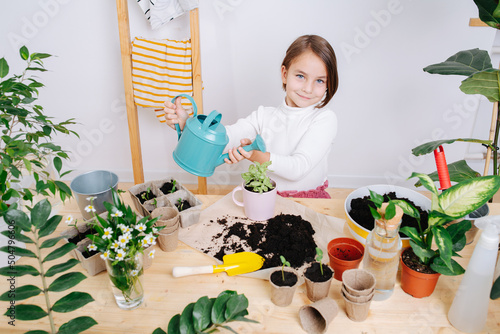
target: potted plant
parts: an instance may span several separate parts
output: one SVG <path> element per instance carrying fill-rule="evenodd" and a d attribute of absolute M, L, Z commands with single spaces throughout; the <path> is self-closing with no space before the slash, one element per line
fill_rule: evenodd
<path fill-rule="evenodd" d="M 13 209 L 6 212 L 5 217 L 10 226 L 8 230 L 2 232 L 3 235 L 9 238 L 9 246 L 1 247 L 0 251 L 34 260 L 35 266 L 31 263 L 14 265 L 15 260 L 9 260 L 9 265 L 0 269 L 0 275 L 13 279 L 13 276 L 33 275 L 33 283 L 40 278 L 41 288 L 33 285 L 16 286 L 14 290 L 10 290 L 0 295 L 0 300 L 10 302 L 11 307 L 3 314 L 10 318 L 9 324 L 15 326 L 15 320 L 37 320 L 48 316 L 50 328 L 46 331 L 38 330 L 32 330 L 33 333 L 79 333 L 97 324 L 93 318 L 86 316 L 77 317 L 63 324 L 56 330 L 56 314 L 71 312 L 86 305 L 94 300 L 88 293 L 75 291 L 69 293 L 64 296 L 59 295 L 54 303 L 50 302 L 49 294 L 53 298 L 52 292 L 62 292 L 72 288 L 86 278 L 81 272 L 69 272 L 56 277 L 55 276 L 72 268 L 79 262 L 74 258 L 54 265 L 48 265 L 53 261 L 59 259 L 77 246 L 69 243 L 58 245 L 62 237 L 50 237 L 57 228 L 62 219 L 59 215 L 49 216 L 52 208 L 50 203 L 47 199 L 43 199 L 34 205 L 29 216 L 22 211 Z M 20 304 L 16 302 L 44 294 L 45 298 L 36 298 L 43 301 L 44 306 L 25 303 Z M 29 249 L 22 248 L 15 246 L 15 242 L 22 242 L 30 245 Z"/>
<path fill-rule="evenodd" d="M 15 202 L 20 199 L 32 201 L 35 194 L 46 196 L 58 194 L 63 201 L 71 196 L 72 192 L 64 182 L 56 180 L 51 176 L 49 166 L 53 166 L 61 178 L 69 172 L 62 172 L 62 159 L 68 159 L 67 153 L 59 146 L 51 142 L 53 136 L 60 134 L 73 135 L 79 136 L 76 132 L 69 130 L 66 126 L 76 124 L 72 118 L 59 123 L 53 122 L 52 118 L 45 114 L 43 107 L 37 104 L 39 89 L 45 86 L 30 73 L 47 71 L 43 65 L 43 60 L 51 56 L 45 53 L 30 53 L 24 45 L 20 50 L 21 59 L 26 62 L 26 66 L 22 74 L 8 77 L 9 67 L 5 58 L 0 58 L 0 128 L 2 132 L 0 139 L 0 149 L 2 170 L 0 174 L 0 216 L 4 215 L 11 205 L 16 208 Z M 27 185 L 20 182 L 29 174 L 33 176 L 33 185 Z"/>
<path fill-rule="evenodd" d="M 409 227 L 403 227 L 399 229 L 411 239 L 410 243 L 411 247 L 403 252 L 401 258 L 402 271 L 401 280 L 401 286 L 404 291 L 416 297 L 424 297 L 432 294 L 440 274 L 447 275 L 460 275 L 466 271 L 451 257 L 458 256 L 458 252 L 462 250 L 466 243 L 465 232 L 470 229 L 471 225 L 470 221 L 464 220 L 458 223 L 444 227 L 445 223 L 462 218 L 485 204 L 500 188 L 500 176 L 487 176 L 470 179 L 457 183 L 443 192 L 439 193 L 432 179 L 425 174 L 413 173 L 409 178 L 418 177 L 423 186 L 432 192 L 432 209 L 429 213 L 429 225 L 426 229 Z M 417 290 L 418 286 L 424 286 L 425 281 L 433 283 L 423 291 Z M 418 279 L 423 279 L 418 284 L 412 283 Z M 437 245 L 437 249 L 432 248 L 433 242 Z M 411 268 L 419 268 L 418 271 Z"/>
<path fill-rule="evenodd" d="M 154 244 L 158 233 L 163 227 L 153 227 L 158 218 L 150 219 L 146 217 L 140 219 L 130 206 L 124 204 L 117 191 L 113 189 L 112 193 L 113 203 L 104 202 L 107 212 L 107 219 L 96 215 L 94 225 L 97 235 L 87 235 L 95 247 L 102 253 L 102 257 L 105 261 L 114 297 L 118 306 L 123 309 L 135 309 L 143 302 L 144 290 L 142 281 L 144 272 L 143 263 L 144 248 Z"/>
<path fill-rule="evenodd" d="M 232 192 L 232 200 L 239 206 L 244 207 L 245 216 L 253 220 L 260 221 L 267 220 L 273 217 L 274 213 L 277 190 L 275 181 L 271 180 L 267 174 L 270 170 L 267 169 L 272 162 L 268 161 L 261 164 L 257 162 L 249 166 L 248 171 L 241 174 L 243 181 L 242 185 L 235 188 Z M 243 202 L 236 200 L 235 195 L 238 191 L 242 191 L 243 195 Z"/>
<path fill-rule="evenodd" d="M 328 294 L 331 284 L 333 276 L 333 271 L 328 265 L 321 263 L 323 256 L 323 251 L 318 247 L 316 247 L 316 256 L 315 258 L 316 262 L 312 262 L 304 271 L 304 275 L 306 286 L 306 292 L 309 299 L 314 302 L 322 299 L 328 296 Z"/>
<path fill-rule="evenodd" d="M 290 305 L 293 299 L 293 296 L 298 285 L 298 276 L 295 270 L 291 268 L 290 264 L 281 254 L 280 259 L 283 265 L 270 272 L 269 280 L 271 285 L 271 300 L 275 305 L 280 306 L 286 306 Z"/>

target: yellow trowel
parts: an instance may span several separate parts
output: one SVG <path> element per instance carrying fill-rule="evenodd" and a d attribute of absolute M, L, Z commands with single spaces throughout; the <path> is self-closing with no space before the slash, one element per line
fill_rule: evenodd
<path fill-rule="evenodd" d="M 263 265 L 265 259 L 261 256 L 255 253 L 249 252 L 240 252 L 238 253 L 223 255 L 223 264 L 192 267 L 174 267 L 172 273 L 173 277 L 179 277 L 191 275 L 202 274 L 226 272 L 230 276 L 238 275 L 252 272 L 260 269 Z"/>

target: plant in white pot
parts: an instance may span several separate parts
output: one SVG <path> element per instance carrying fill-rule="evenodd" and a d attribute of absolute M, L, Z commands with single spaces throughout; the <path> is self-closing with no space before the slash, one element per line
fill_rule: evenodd
<path fill-rule="evenodd" d="M 461 265 L 451 258 L 458 255 L 458 252 L 462 250 L 466 243 L 465 232 L 470 229 L 471 225 L 470 221 L 466 220 L 444 227 L 448 222 L 462 218 L 485 204 L 500 188 L 500 176 L 492 175 L 465 180 L 454 185 L 443 192 L 439 193 L 432 179 L 425 174 L 413 173 L 410 178 L 418 177 L 420 181 L 432 194 L 432 202 L 428 227 L 424 230 L 411 227 L 403 227 L 399 230 L 409 237 L 411 248 L 404 251 L 401 258 L 402 266 L 401 286 L 404 291 L 416 297 L 424 297 L 432 294 L 439 275 L 459 275 L 465 272 Z M 427 290 L 421 292 L 414 290 L 414 285 L 406 278 L 423 276 L 424 280 L 429 280 L 430 276 L 436 276 L 434 285 Z M 413 263 L 419 266 L 420 273 L 415 271 L 405 271 Z M 421 274 L 423 269 L 429 270 L 429 274 Z M 406 214 L 413 214 L 403 207 Z M 433 250 L 433 241 L 438 248 Z M 424 283 L 418 283 L 421 287 Z"/>
<path fill-rule="evenodd" d="M 273 162 L 268 161 L 261 164 L 257 162 L 249 166 L 248 171 L 241 174 L 244 181 L 241 186 L 236 187 L 233 191 L 232 194 L 233 201 L 239 206 L 245 207 L 244 208 L 245 215 L 252 220 L 261 221 L 271 219 L 274 215 L 275 203 L 277 194 L 277 190 L 275 181 L 271 180 L 267 174 L 269 165 Z M 243 195 L 243 202 L 236 200 L 235 195 L 238 191 L 242 191 Z"/>

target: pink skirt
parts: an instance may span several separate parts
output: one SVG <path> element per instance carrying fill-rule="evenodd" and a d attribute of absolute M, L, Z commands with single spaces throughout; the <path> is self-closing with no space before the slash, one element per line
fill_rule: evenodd
<path fill-rule="evenodd" d="M 305 191 L 284 191 L 282 192 L 278 191 L 277 194 L 283 197 L 304 198 L 323 198 L 330 199 L 331 197 L 328 192 L 324 189 L 328 188 L 328 180 L 326 180 L 323 185 L 311 190 Z"/>

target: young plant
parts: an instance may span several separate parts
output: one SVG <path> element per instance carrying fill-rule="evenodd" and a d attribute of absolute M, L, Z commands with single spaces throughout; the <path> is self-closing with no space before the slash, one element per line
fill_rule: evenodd
<path fill-rule="evenodd" d="M 253 192 L 260 193 L 266 192 L 275 188 L 272 183 L 270 179 L 267 175 L 267 172 L 273 172 L 270 170 L 268 170 L 269 165 L 271 165 L 272 161 L 268 161 L 261 164 L 257 162 L 249 166 L 248 171 L 241 174 L 242 177 L 245 182 L 245 187 L 250 188 Z"/>
<path fill-rule="evenodd" d="M 146 191 L 141 194 L 142 199 L 145 201 L 149 199 L 150 198 L 150 194 L 151 190 L 149 186 Z"/>
<path fill-rule="evenodd" d="M 50 333 L 79 333 L 97 324 L 93 318 L 86 316 L 77 317 L 61 325 L 57 331 L 54 317 L 56 313 L 64 313 L 74 311 L 95 300 L 87 293 L 74 291 L 64 296 L 52 304 L 49 292 L 61 292 L 72 288 L 87 277 L 79 272 L 72 272 L 61 275 L 48 284 L 47 279 L 70 269 L 80 262 L 74 258 L 65 262 L 51 266 L 47 269 L 48 262 L 58 259 L 77 247 L 73 243 L 67 243 L 53 250 L 43 257 L 42 250 L 53 249 L 62 237 L 46 238 L 54 232 L 62 220 L 62 216 L 57 215 L 50 217 L 51 205 L 47 199 L 43 199 L 34 205 L 29 218 L 23 211 L 11 209 L 5 215 L 5 219 L 12 228 L 1 233 L 9 238 L 8 246 L 1 247 L 0 251 L 17 256 L 35 259 L 38 269 L 29 264 L 14 265 L 14 260 L 9 260 L 9 265 L 0 269 L 0 275 L 12 278 L 26 275 L 39 276 L 41 281 L 42 288 L 32 285 L 27 285 L 16 287 L 14 295 L 11 289 L 0 296 L 0 300 L 9 302 L 15 306 L 15 310 L 9 309 L 4 315 L 11 317 L 12 323 L 16 320 L 36 320 L 48 316 L 50 326 Z M 23 303 L 16 306 L 15 302 L 30 298 L 41 294 L 44 294 L 45 309 L 37 305 Z M 16 241 L 33 246 L 25 249 L 15 246 Z M 48 333 L 47 331 L 31 331 L 35 333 Z"/>
<path fill-rule="evenodd" d="M 412 250 L 422 263 L 428 266 L 435 271 L 444 275 L 460 275 L 466 271 L 451 257 L 458 256 L 458 252 L 462 250 L 466 243 L 465 232 L 471 228 L 471 222 L 466 220 L 444 227 L 448 223 L 454 220 L 460 219 L 484 205 L 500 188 L 500 176 L 487 176 L 470 179 L 457 183 L 443 192 L 439 193 L 433 181 L 427 174 L 413 173 L 409 178 L 418 177 L 420 181 L 432 194 L 432 202 L 428 220 L 428 227 L 424 230 L 406 226 L 399 230 L 409 237 Z M 432 249 L 433 240 L 437 246 L 437 249 Z"/>
<path fill-rule="evenodd" d="M 316 252 L 316 256 L 315 258 L 318 263 L 319 263 L 320 267 L 321 274 L 323 277 L 323 267 L 321 261 L 323 258 L 323 251 L 318 247 L 315 248 Z"/>
<path fill-rule="evenodd" d="M 177 190 L 176 187 L 176 180 L 172 180 L 171 183 L 172 183 L 172 187 L 169 193 L 173 193 Z"/>
<path fill-rule="evenodd" d="M 285 281 L 284 272 L 284 268 L 285 266 L 289 267 L 291 266 L 289 262 L 286 260 L 284 256 L 280 255 L 280 259 L 282 263 L 282 280 Z"/>
<path fill-rule="evenodd" d="M 248 313 L 248 300 L 243 294 L 239 295 L 236 291 L 227 290 L 222 292 L 215 298 L 209 298 L 206 296 L 201 297 L 194 303 L 188 304 L 181 313 L 172 317 L 168 324 L 167 333 L 213 333 L 221 328 L 228 330 L 234 333 L 237 333 L 226 324 L 233 321 L 241 321 L 255 323 L 259 322 L 245 317 Z M 159 327 L 154 330 L 153 334 L 167 334 Z"/>
<path fill-rule="evenodd" d="M 178 201 L 177 206 L 179 211 L 182 211 L 183 209 L 183 202 L 182 198 L 178 198 L 177 203 Z"/>
<path fill-rule="evenodd" d="M 63 202 L 73 194 L 70 189 L 64 182 L 52 179 L 50 174 L 46 169 L 51 162 L 61 178 L 71 171 L 62 172 L 62 159 L 68 159 L 67 153 L 59 146 L 51 142 L 53 136 L 60 134 L 68 135 L 73 134 L 78 137 L 77 133 L 68 129 L 67 126 L 75 124 L 72 118 L 55 124 L 44 112 L 42 106 L 36 104 L 39 93 L 38 89 L 45 86 L 30 74 L 34 72 L 44 72 L 43 60 L 51 56 L 45 53 L 30 53 L 24 45 L 20 50 L 21 59 L 26 62 L 26 66 L 21 75 L 16 75 L 6 78 L 9 73 L 9 67 L 5 58 L 0 58 L 0 129 L 2 133 L 0 140 L 1 169 L 0 176 L 0 215 L 3 216 L 7 210 L 16 208 L 16 200 L 20 198 L 32 202 L 35 194 L 46 196 L 58 194 Z M 35 181 L 33 186 L 24 187 L 20 185 L 23 175 L 32 174 Z"/>

